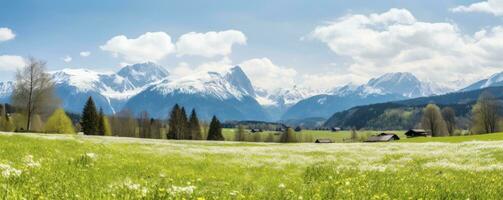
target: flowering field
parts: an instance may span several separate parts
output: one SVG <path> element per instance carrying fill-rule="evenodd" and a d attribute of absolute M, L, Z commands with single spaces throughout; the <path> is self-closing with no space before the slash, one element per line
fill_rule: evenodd
<path fill-rule="evenodd" d="M 344 144 L 291 144 L 153 140 L 124 138 L 0 133 L 0 198 L 5 199 L 409 199 L 500 199 L 503 195 L 503 141 L 452 143 L 391 143 L 369 144 L 364 143 Z"/>

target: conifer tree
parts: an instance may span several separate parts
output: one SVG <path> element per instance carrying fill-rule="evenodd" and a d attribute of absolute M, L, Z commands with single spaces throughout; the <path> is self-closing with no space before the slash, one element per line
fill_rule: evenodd
<path fill-rule="evenodd" d="M 87 135 L 96 135 L 98 131 L 98 128 L 99 116 L 97 112 L 95 104 L 92 98 L 93 97 L 89 97 L 85 105 L 83 110 L 81 124 L 83 133 Z"/>
<path fill-rule="evenodd" d="M 190 140 L 191 138 L 191 134 L 189 130 L 189 123 L 187 115 L 184 107 L 182 107 L 181 110 L 180 116 L 181 118 L 179 122 L 180 124 L 181 130 L 180 134 L 179 139 Z"/>
<path fill-rule="evenodd" d="M 47 123 L 45 124 L 44 131 L 48 133 L 57 133 L 74 134 L 75 132 L 71 119 L 68 117 L 63 109 L 59 108 L 60 109 L 55 110 L 53 114 L 49 117 Z"/>
<path fill-rule="evenodd" d="M 207 140 L 224 140 L 224 138 L 222 134 L 222 129 L 220 121 L 218 120 L 216 116 L 213 116 L 213 117 L 210 124 L 208 134 Z"/>
<path fill-rule="evenodd" d="M 202 133 L 200 124 L 196 113 L 195 109 L 192 109 L 192 110 L 189 121 L 189 131 L 191 135 L 191 139 L 196 140 L 201 140 L 202 138 Z"/>
<path fill-rule="evenodd" d="M 98 117 L 97 131 L 97 135 L 105 135 L 105 124 L 104 120 L 105 116 L 103 112 L 103 110 L 100 106 Z"/>
<path fill-rule="evenodd" d="M 170 117 L 168 122 L 169 130 L 168 135 L 168 139 L 180 139 L 179 136 L 183 130 L 181 129 L 183 129 L 180 123 L 181 117 L 181 110 L 178 104 L 175 104 L 172 109 L 170 115 Z"/>

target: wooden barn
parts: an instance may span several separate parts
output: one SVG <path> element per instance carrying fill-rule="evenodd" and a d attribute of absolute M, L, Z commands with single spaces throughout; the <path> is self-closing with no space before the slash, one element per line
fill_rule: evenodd
<path fill-rule="evenodd" d="M 331 139 L 316 139 L 315 143 L 333 143 Z"/>
<path fill-rule="evenodd" d="M 255 128 L 253 128 L 250 130 L 252 133 L 263 132 L 263 130 L 261 129 Z"/>
<path fill-rule="evenodd" d="M 369 137 L 365 142 L 388 142 L 397 140 L 401 139 L 396 134 L 390 133 L 380 133 L 380 134 L 373 136 Z"/>
<path fill-rule="evenodd" d="M 331 130 L 333 132 L 337 132 L 343 130 L 339 127 L 332 127 Z"/>
<path fill-rule="evenodd" d="M 409 130 L 404 134 L 408 137 L 426 137 L 431 136 L 431 133 L 423 129 L 411 129 Z"/>

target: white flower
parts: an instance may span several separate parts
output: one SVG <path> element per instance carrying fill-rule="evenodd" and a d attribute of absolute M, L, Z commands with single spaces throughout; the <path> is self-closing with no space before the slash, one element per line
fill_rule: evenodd
<path fill-rule="evenodd" d="M 282 183 L 277 186 L 281 189 L 287 188 L 286 187 L 286 185 Z"/>
<path fill-rule="evenodd" d="M 35 168 L 40 167 L 40 163 L 36 161 L 34 161 L 33 157 L 34 159 L 33 155 L 27 155 L 26 157 L 25 155 L 24 161 L 26 166 L 30 168 Z"/>
<path fill-rule="evenodd" d="M 94 159 L 96 158 L 96 154 L 91 152 L 89 153 L 84 154 L 89 158 Z"/>
<path fill-rule="evenodd" d="M 185 194 L 189 195 L 193 193 L 196 188 L 195 186 L 188 186 L 184 187 L 180 186 L 176 186 L 172 185 L 170 189 L 167 190 L 170 194 L 175 195 L 181 194 Z"/>
<path fill-rule="evenodd" d="M 0 170 L 3 172 L 1 173 L 4 178 L 17 177 L 19 177 L 22 173 L 22 171 L 14 168 L 7 164 L 0 164 Z"/>

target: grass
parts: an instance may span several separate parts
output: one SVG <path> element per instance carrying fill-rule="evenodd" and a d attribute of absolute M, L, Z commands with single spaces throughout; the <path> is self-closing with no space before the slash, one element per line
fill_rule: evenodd
<path fill-rule="evenodd" d="M 383 143 L 315 144 L 311 143 L 295 144 L 225 142 L 157 140 L 107 137 L 0 133 L 0 198 L 5 199 L 499 199 L 503 194 L 503 141 L 447 143 Z"/>
<path fill-rule="evenodd" d="M 300 132 L 295 132 L 299 141 L 307 143 L 313 142 L 317 139 L 330 139 L 334 142 L 341 143 L 350 141 L 351 135 L 351 131 L 345 130 L 343 131 L 333 132 L 325 130 L 303 130 Z M 269 134 L 273 134 L 273 140 L 278 143 L 280 139 L 280 133 L 273 131 L 265 131 L 260 133 L 252 133 L 246 130 L 246 137 L 247 141 L 256 141 L 254 137 L 255 134 L 260 134 L 260 141 L 265 141 Z M 372 131 L 369 130 L 365 131 L 357 131 L 358 139 L 359 141 L 363 141 L 370 136 L 383 132 L 395 133 L 401 138 L 405 138 L 404 131 Z M 228 129 L 223 129 L 223 134 L 227 141 L 235 141 L 235 133 L 236 129 L 226 128 Z"/>
<path fill-rule="evenodd" d="M 494 133 L 490 134 L 470 135 L 463 136 L 459 136 L 439 137 L 424 137 L 408 138 L 404 140 L 400 140 L 399 142 L 413 142 L 417 143 L 432 142 L 438 142 L 457 143 L 461 142 L 478 141 L 499 141 L 503 140 L 503 133 Z"/>

